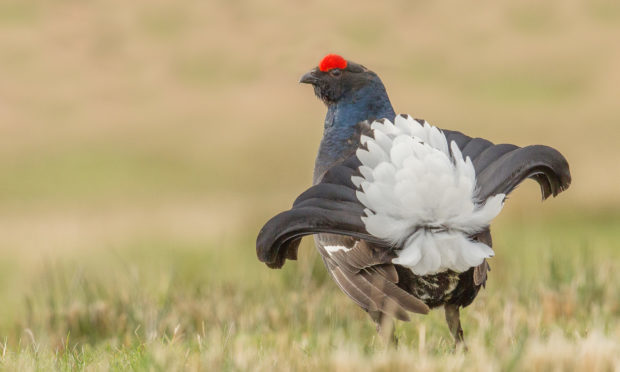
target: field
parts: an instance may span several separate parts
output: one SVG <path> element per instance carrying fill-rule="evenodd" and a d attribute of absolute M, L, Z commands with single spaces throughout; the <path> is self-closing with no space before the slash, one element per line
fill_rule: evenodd
<path fill-rule="evenodd" d="M 620 369 L 620 212 L 620 111 L 618 103 L 620 80 L 620 4 L 606 1 L 480 2 L 474 5 L 396 1 L 389 4 L 319 1 L 311 4 L 277 1 L 30 1 L 7 0 L 0 4 L 0 367 L 4 370 L 353 370 L 572 370 L 611 371 Z M 397 111 L 424 118 L 435 125 L 502 142 L 523 145 L 541 143 L 555 147 L 568 157 L 574 180 L 569 191 L 541 204 L 536 183 L 529 181 L 516 191 L 493 226 L 495 251 L 488 286 L 461 315 L 469 352 L 455 351 L 441 310 L 396 325 L 399 347 L 385 345 L 364 313 L 332 283 L 309 239 L 302 244 L 299 261 L 287 263 L 282 270 L 271 270 L 256 260 L 254 242 L 258 229 L 272 215 L 289 207 L 296 195 L 308 186 L 325 110 L 308 87 L 296 83 L 327 52 L 337 52 L 380 73 Z"/>

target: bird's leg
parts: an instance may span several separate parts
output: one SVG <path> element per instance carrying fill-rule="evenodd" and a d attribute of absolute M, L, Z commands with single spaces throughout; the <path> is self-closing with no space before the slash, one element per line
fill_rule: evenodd
<path fill-rule="evenodd" d="M 467 349 L 464 341 L 463 332 L 460 321 L 460 316 L 459 309 L 458 305 L 450 304 L 446 304 L 444 307 L 446 321 L 448 325 L 450 331 L 455 341 L 455 348 L 462 346 L 466 351 Z"/>
<path fill-rule="evenodd" d="M 376 329 L 378 333 L 385 342 L 390 344 L 394 346 L 398 346 L 398 340 L 395 335 L 394 328 L 394 322 L 390 317 L 379 311 L 368 311 L 368 313 L 376 325 Z"/>

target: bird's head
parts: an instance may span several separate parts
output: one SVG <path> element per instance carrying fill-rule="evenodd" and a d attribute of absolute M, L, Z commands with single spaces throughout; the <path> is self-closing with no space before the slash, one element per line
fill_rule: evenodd
<path fill-rule="evenodd" d="M 363 66 L 359 64 L 349 61 L 338 55 L 333 54 L 329 54 L 322 59 L 318 66 L 305 74 L 300 78 L 300 83 L 311 84 L 314 88 L 315 94 L 328 106 L 345 99 L 351 100 L 355 100 L 356 96 L 363 88 L 376 85 L 377 89 L 384 91 L 383 85 L 377 75 Z"/>

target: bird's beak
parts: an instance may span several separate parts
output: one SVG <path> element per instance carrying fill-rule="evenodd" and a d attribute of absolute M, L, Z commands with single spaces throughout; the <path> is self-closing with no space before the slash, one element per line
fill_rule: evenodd
<path fill-rule="evenodd" d="M 318 69 L 316 68 L 313 69 L 305 74 L 300 78 L 299 83 L 310 84 L 315 84 L 318 80 L 318 75 L 317 77 Z"/>

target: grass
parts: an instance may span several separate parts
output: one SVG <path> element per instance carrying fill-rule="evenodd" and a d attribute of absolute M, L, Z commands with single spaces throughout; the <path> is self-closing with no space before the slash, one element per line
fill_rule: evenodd
<path fill-rule="evenodd" d="M 411 323 L 397 323 L 398 349 L 384 346 L 366 315 L 333 285 L 310 243 L 305 243 L 299 262 L 288 263 L 282 271 L 269 270 L 253 258 L 253 236 L 221 242 L 146 240 L 132 242 L 126 246 L 73 257 L 49 258 L 29 269 L 11 274 L 27 282 L 25 293 L 12 317 L 2 319 L 0 333 L 5 337 L 0 348 L 0 366 L 5 369 L 186 370 L 208 369 L 227 370 L 311 370 L 318 368 L 354 370 L 405 369 L 414 364 L 422 370 L 544 370 L 548 368 L 606 370 L 617 368 L 619 361 L 620 275 L 614 267 L 620 256 L 617 247 L 619 215 L 597 219 L 593 218 L 552 219 L 542 225 L 505 219 L 495 228 L 497 257 L 491 261 L 492 270 L 489 284 L 472 306 L 464 311 L 463 322 L 470 352 L 452 352 L 452 343 L 440 309 L 427 316 L 415 316 Z"/>

